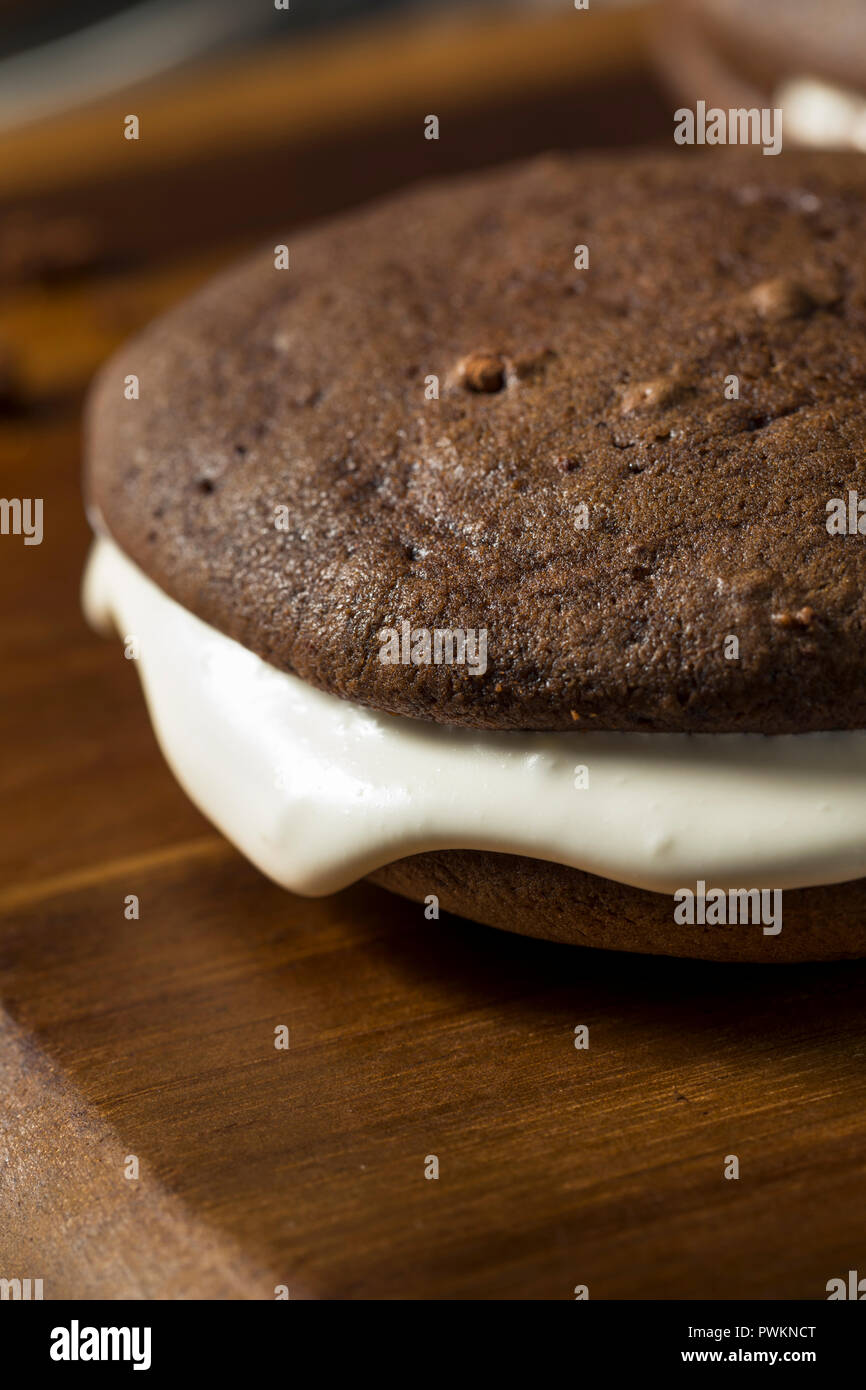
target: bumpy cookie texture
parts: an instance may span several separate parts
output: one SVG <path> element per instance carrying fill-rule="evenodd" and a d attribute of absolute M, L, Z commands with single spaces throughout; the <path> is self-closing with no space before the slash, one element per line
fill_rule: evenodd
<path fill-rule="evenodd" d="M 279 667 L 344 698 L 446 723 L 501 728 L 789 732 L 866 726 L 866 537 L 827 534 L 827 500 L 866 490 L 866 167 L 862 156 L 707 152 L 609 160 L 554 157 L 414 191 L 291 238 L 291 270 L 276 270 L 271 247 L 152 326 L 104 368 L 89 407 L 89 492 L 108 529 L 132 558 L 183 605 Z M 406 620 L 415 628 L 487 628 L 489 661 L 483 676 L 457 665 L 382 665 L 378 632 Z M 126 374 L 140 377 L 140 400 L 123 399 Z M 574 269 L 575 246 L 589 246 L 589 268 Z M 739 659 L 725 659 L 726 636 L 739 638 Z M 438 377 L 439 399 L 424 399 L 428 377 Z M 724 397 L 729 377 L 738 377 L 739 400 Z M 279 506 L 288 507 L 287 531 L 273 524 Z"/>

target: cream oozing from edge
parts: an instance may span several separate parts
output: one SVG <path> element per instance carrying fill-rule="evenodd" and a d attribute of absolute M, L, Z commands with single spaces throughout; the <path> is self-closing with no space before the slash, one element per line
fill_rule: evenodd
<path fill-rule="evenodd" d="M 849 880 L 866 875 L 866 731 L 786 735 L 491 732 L 449 727 L 373 711 L 311 688 L 210 627 L 168 597 L 108 540 L 96 542 L 83 587 L 85 611 L 94 626 L 138 637 L 140 674 L 158 739 L 180 783 L 202 812 L 263 872 L 288 889 L 312 896 L 330 893 L 403 855 L 457 847 L 509 852 L 573 866 L 622 883 L 666 893 L 704 881 L 720 888 L 794 888 Z M 575 768 L 588 768 L 589 788 L 575 787 Z"/>

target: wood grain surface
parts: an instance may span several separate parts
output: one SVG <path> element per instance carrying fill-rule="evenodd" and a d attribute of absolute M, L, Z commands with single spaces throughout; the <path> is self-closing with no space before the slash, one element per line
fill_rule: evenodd
<path fill-rule="evenodd" d="M 259 235 L 432 170 L 417 118 L 438 107 L 428 91 L 413 110 L 402 76 L 438 73 L 407 34 L 387 48 L 377 89 L 375 44 L 355 66 L 356 127 L 316 110 L 315 83 L 305 92 L 307 118 L 277 140 L 265 97 L 229 150 L 205 140 L 206 76 L 187 88 L 192 116 L 161 121 L 165 148 L 147 151 L 147 171 L 120 167 L 122 147 L 104 160 L 79 130 L 117 115 L 100 110 L 11 139 L 0 182 L 0 344 L 9 359 L 0 424 L 0 496 L 44 498 L 45 536 L 40 547 L 0 536 L 0 788 L 0 1278 L 43 1278 L 45 1298 L 264 1298 L 285 1285 L 293 1298 L 572 1298 L 579 1284 L 594 1298 L 824 1298 L 826 1280 L 866 1265 L 862 1195 L 866 1130 L 866 966 L 726 967 L 587 952 L 513 937 L 453 919 L 426 921 L 422 909 L 364 883 L 333 898 L 303 901 L 270 885 L 206 824 L 175 785 L 156 748 L 132 663 L 85 628 L 77 592 L 89 538 L 79 496 L 81 396 L 92 370 L 120 340 Z M 468 29 L 461 42 L 463 80 L 447 87 L 459 139 L 434 152 L 444 168 L 471 166 L 515 149 L 663 136 L 669 118 L 650 81 L 635 68 L 638 45 L 624 15 L 564 54 L 560 16 L 551 49 L 533 30 L 528 74 L 515 42 Z M 267 54 L 261 86 L 273 104 L 297 56 Z M 174 87 L 141 95 L 155 114 L 184 96 Z M 395 110 L 365 100 L 390 83 L 403 92 Z M 64 218 L 79 263 L 50 247 Z M 472 73 L 499 52 L 480 96 Z M 502 92 L 510 84 L 511 129 L 502 127 Z M 739 1156 L 740 1179 L 724 1179 L 726 1155 Z M 574 1047 L 576 1026 L 589 1027 L 589 1049 Z M 128 894 L 140 899 L 139 920 L 124 915 Z M 289 1028 L 289 1048 L 274 1047 L 279 1026 Z M 440 1177 L 424 1177 L 434 1154 Z"/>

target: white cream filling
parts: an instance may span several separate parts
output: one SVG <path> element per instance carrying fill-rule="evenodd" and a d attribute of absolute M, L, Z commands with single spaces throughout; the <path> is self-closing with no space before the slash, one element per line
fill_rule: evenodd
<path fill-rule="evenodd" d="M 772 105 L 783 108 L 785 132 L 801 145 L 817 148 L 866 150 L 866 101 L 860 93 L 817 78 L 804 76 L 788 79 L 778 88 Z"/>
<path fill-rule="evenodd" d="M 776 736 L 473 731 L 381 714 L 313 689 L 211 628 L 168 597 L 107 539 L 95 544 L 84 583 L 84 607 L 93 625 L 138 639 L 140 675 L 159 742 L 178 779 L 200 810 L 264 873 L 291 890 L 308 895 L 327 894 L 402 856 L 453 847 L 510 852 L 569 865 L 625 884 L 666 893 L 704 881 L 719 888 L 791 888 L 845 881 L 866 875 L 866 731 Z"/>

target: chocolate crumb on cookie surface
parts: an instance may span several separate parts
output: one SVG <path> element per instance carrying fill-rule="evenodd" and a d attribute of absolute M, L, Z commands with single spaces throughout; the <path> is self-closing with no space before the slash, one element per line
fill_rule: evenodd
<path fill-rule="evenodd" d="M 104 368 L 90 403 L 88 491 L 120 547 L 178 602 L 278 667 L 339 696 L 401 714 L 482 728 L 574 730 L 599 729 L 774 733 L 866 727 L 866 537 L 828 533 L 827 502 L 866 490 L 866 185 L 862 155 L 711 153 L 615 158 L 554 157 L 417 189 L 291 237 L 291 270 L 276 270 L 271 247 L 153 324 Z M 383 665 L 376 634 L 406 621 L 414 628 L 487 629 L 487 669 L 478 675 L 457 664 Z M 139 399 L 124 399 L 126 375 L 139 377 Z M 590 248 L 586 270 L 573 264 L 577 244 Z M 728 636 L 737 636 L 738 658 L 724 654 Z"/>

